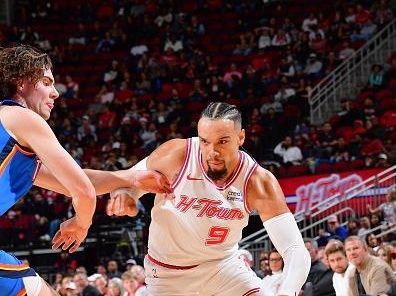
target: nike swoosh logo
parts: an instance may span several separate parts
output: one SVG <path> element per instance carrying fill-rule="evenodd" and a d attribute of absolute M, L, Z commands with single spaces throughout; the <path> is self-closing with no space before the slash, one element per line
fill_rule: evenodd
<path fill-rule="evenodd" d="M 197 178 L 191 177 L 191 173 L 187 175 L 187 180 L 198 181 L 200 181 L 204 179 L 202 178 Z"/>

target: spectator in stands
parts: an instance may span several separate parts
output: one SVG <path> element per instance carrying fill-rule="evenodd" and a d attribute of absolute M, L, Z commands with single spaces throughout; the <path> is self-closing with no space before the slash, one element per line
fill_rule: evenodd
<path fill-rule="evenodd" d="M 66 276 L 62 278 L 62 280 L 61 285 L 56 288 L 56 292 L 57 292 L 62 296 L 70 296 L 67 294 L 67 290 L 68 284 L 72 282 L 72 277 Z"/>
<path fill-rule="evenodd" d="M 72 36 L 68 39 L 69 44 L 73 45 L 76 44 L 84 45 L 87 44 L 87 34 L 85 26 L 83 23 L 79 23 L 76 31 L 72 32 Z"/>
<path fill-rule="evenodd" d="M 341 226 L 336 215 L 331 215 L 328 219 L 327 221 L 328 231 L 330 235 L 330 238 L 335 238 L 340 240 L 343 241 L 348 235 L 347 229 L 343 226 Z"/>
<path fill-rule="evenodd" d="M 92 124 L 91 123 L 90 118 L 87 114 L 82 117 L 82 125 L 78 128 L 77 133 L 77 139 L 82 142 L 85 143 L 93 142 L 97 142 L 96 127 Z"/>
<path fill-rule="evenodd" d="M 284 32 L 282 29 L 279 29 L 273 37 L 271 42 L 272 46 L 279 48 L 284 47 L 289 44 L 291 43 L 291 38 L 289 34 Z"/>
<path fill-rule="evenodd" d="M 360 30 L 351 34 L 350 38 L 352 42 L 356 41 L 361 40 L 367 41 L 368 40 L 374 35 L 377 30 L 377 25 L 375 24 L 370 20 L 369 20 L 365 23 L 364 23 Z"/>
<path fill-rule="evenodd" d="M 370 20 L 371 16 L 370 11 L 364 8 L 361 4 L 357 4 L 356 6 L 355 21 L 358 26 L 361 27 Z"/>
<path fill-rule="evenodd" d="M 374 19 L 375 23 L 376 23 L 381 26 L 389 22 L 394 18 L 394 14 L 392 10 L 389 6 L 389 1 L 385 0 L 380 0 L 379 3 L 378 7 L 375 8 L 375 17 Z"/>
<path fill-rule="evenodd" d="M 126 291 L 125 295 L 128 296 L 142 296 L 146 295 L 146 287 L 138 282 L 136 275 L 131 272 L 131 271 L 127 271 L 123 273 L 121 279 L 122 277 L 123 286 Z"/>
<path fill-rule="evenodd" d="M 284 83 L 282 83 L 279 90 L 274 96 L 274 100 L 278 102 L 283 103 L 287 102 L 289 98 L 295 96 L 296 92 L 294 88 L 288 84 Z"/>
<path fill-rule="evenodd" d="M 264 277 L 262 285 L 264 289 L 264 291 L 268 291 L 272 295 L 277 295 L 277 293 L 283 279 L 282 275 L 284 263 L 282 258 L 280 254 L 276 250 L 272 250 L 269 254 L 269 267 L 271 271 L 271 274 Z"/>
<path fill-rule="evenodd" d="M 318 248 L 317 259 L 320 260 L 328 269 L 329 267 L 329 263 L 326 255 L 325 254 L 325 249 L 324 247 L 320 247 Z"/>
<path fill-rule="evenodd" d="M 391 245 L 381 244 L 383 245 L 379 246 L 376 252 L 376 255 L 385 262 L 395 271 L 395 269 L 393 265 L 392 264 L 392 256 L 393 248 Z"/>
<path fill-rule="evenodd" d="M 322 72 L 323 66 L 322 62 L 318 59 L 317 60 L 317 56 L 315 53 L 311 53 L 309 56 L 308 60 L 306 61 L 306 65 L 304 69 L 304 73 L 311 79 L 316 79 L 320 77 Z"/>
<path fill-rule="evenodd" d="M 109 279 L 116 277 L 120 278 L 121 277 L 121 273 L 118 269 L 118 264 L 116 260 L 109 260 L 107 264 L 107 275 Z"/>
<path fill-rule="evenodd" d="M 252 51 L 254 45 L 252 43 L 251 45 L 251 40 L 247 38 L 247 34 L 241 34 L 239 37 L 239 41 L 236 45 L 236 47 L 233 51 L 233 54 L 236 55 L 241 55 L 248 56 Z"/>
<path fill-rule="evenodd" d="M 388 226 L 392 226 L 396 224 L 396 189 L 392 189 L 387 193 L 386 198 L 386 202 L 381 204 L 380 206 L 376 208 L 372 208 L 372 205 L 370 204 L 367 205 L 367 208 L 371 214 L 376 214 L 382 212 L 384 219 L 384 220 Z"/>
<path fill-rule="evenodd" d="M 293 63 L 288 61 L 287 58 L 282 58 L 279 66 L 277 71 L 278 73 L 278 75 L 286 76 L 286 77 L 290 78 L 295 76 L 296 72 L 295 65 L 294 67 Z"/>
<path fill-rule="evenodd" d="M 379 242 L 375 234 L 373 233 L 371 233 L 366 236 L 365 241 L 371 254 L 375 254 L 378 248 L 379 244 Z"/>
<path fill-rule="evenodd" d="M 74 256 L 65 251 L 62 251 L 57 259 L 54 264 L 54 266 L 58 272 L 60 272 L 63 274 L 72 274 L 76 269 L 78 265 L 78 264 L 77 260 L 72 257 Z"/>
<path fill-rule="evenodd" d="M 114 279 L 110 279 L 108 285 L 108 295 L 105 296 L 124 296 L 124 289 L 123 284 L 121 279 L 117 278 L 112 278 Z"/>
<path fill-rule="evenodd" d="M 98 273 L 98 275 L 94 282 L 94 287 L 99 291 L 101 295 L 107 295 L 108 291 L 107 282 L 107 277 L 102 276 L 104 275 L 99 275 Z"/>
<path fill-rule="evenodd" d="M 130 271 L 136 279 L 139 284 L 139 285 L 144 286 L 145 284 L 145 270 L 142 266 L 135 264 L 130 269 Z M 253 264 L 253 259 L 252 261 L 252 266 Z"/>
<path fill-rule="evenodd" d="M 384 153 L 379 153 L 377 157 L 377 161 L 375 165 L 376 168 L 387 168 L 391 166 L 391 165 L 388 161 L 388 156 Z"/>
<path fill-rule="evenodd" d="M 291 137 L 290 136 L 286 136 L 282 142 L 281 142 L 275 147 L 274 152 L 281 159 L 283 164 L 288 165 L 299 164 L 302 160 L 302 154 L 300 148 L 294 145 L 294 144 Z"/>
<path fill-rule="evenodd" d="M 370 219 L 371 229 L 377 228 L 377 230 L 373 232 L 373 233 L 377 235 L 378 234 L 381 232 L 380 225 L 381 227 L 381 221 L 379 215 L 376 213 L 372 213 L 374 214 L 370 214 Z"/>
<path fill-rule="evenodd" d="M 101 275 L 106 278 L 107 278 L 107 271 L 105 266 L 100 264 L 100 266 L 99 264 L 96 268 L 96 273 L 97 273 Z"/>
<path fill-rule="evenodd" d="M 384 82 L 384 75 L 382 66 L 378 64 L 374 64 L 371 68 L 371 71 L 368 77 L 368 87 L 372 89 L 377 89 L 381 88 Z"/>
<path fill-rule="evenodd" d="M 370 219 L 366 216 L 360 218 L 360 228 L 357 235 L 361 237 L 365 237 L 365 233 L 367 233 L 371 228 L 371 226 Z"/>
<path fill-rule="evenodd" d="M 115 47 L 116 43 L 116 42 L 109 31 L 108 30 L 105 34 L 104 38 L 100 39 L 98 43 L 95 51 L 96 53 L 105 52 L 109 52 Z"/>
<path fill-rule="evenodd" d="M 267 48 L 271 46 L 271 40 L 270 31 L 266 28 L 262 28 L 260 31 L 260 36 L 258 40 L 258 48 L 261 52 L 262 51 Z"/>
<path fill-rule="evenodd" d="M 308 17 L 303 20 L 302 27 L 301 27 L 304 32 L 310 32 L 313 25 L 318 25 L 318 21 L 314 14 L 312 13 L 310 13 Z"/>
<path fill-rule="evenodd" d="M 178 40 L 174 34 L 172 34 L 167 40 L 165 43 L 164 48 L 165 53 L 168 49 L 172 49 L 172 51 L 176 53 L 183 50 L 183 44 L 181 40 Z"/>
<path fill-rule="evenodd" d="M 66 75 L 65 79 L 66 81 L 66 91 L 63 95 L 63 97 L 68 99 L 73 98 L 78 98 L 79 90 L 79 84 L 75 81 L 74 81 L 70 75 Z"/>
<path fill-rule="evenodd" d="M 325 254 L 328 260 L 331 269 L 334 273 L 332 279 L 333 286 L 336 294 L 336 296 L 355 296 L 357 291 L 351 291 L 348 287 L 347 277 L 344 277 L 348 267 L 348 262 L 345 251 L 344 246 L 342 242 L 337 240 L 331 240 L 328 244 L 325 249 Z M 355 272 L 355 267 L 352 265 L 349 266 L 348 274 L 351 275 Z"/>
<path fill-rule="evenodd" d="M 356 266 L 356 273 L 354 276 L 349 278 L 349 287 L 354 290 L 357 289 L 359 294 L 368 295 L 378 295 L 387 294 L 390 289 L 392 284 L 396 279 L 393 274 L 393 271 L 389 265 L 382 260 L 369 254 L 367 246 L 364 240 L 357 236 L 350 236 L 345 241 L 345 248 L 347 257 L 350 263 Z"/>
<path fill-rule="evenodd" d="M 304 295 L 311 295 L 320 296 L 335 295 L 335 292 L 332 283 L 333 272 L 328 268 L 319 260 L 317 256 L 318 252 L 318 247 L 316 241 L 309 238 L 304 239 L 305 245 L 310 254 L 311 258 L 311 268 L 306 282 L 303 288 Z"/>
<path fill-rule="evenodd" d="M 354 235 L 358 235 L 358 233 L 360 226 L 359 220 L 356 218 L 352 218 L 348 220 L 347 226 L 347 230 L 348 236 Z"/>
<path fill-rule="evenodd" d="M 225 83 L 231 88 L 234 82 L 235 78 L 233 78 L 234 76 L 238 79 L 241 80 L 242 78 L 242 74 L 239 70 L 238 71 L 236 66 L 233 62 L 230 67 L 230 70 L 226 72 L 223 78 L 223 82 Z"/>
<path fill-rule="evenodd" d="M 349 58 L 355 54 L 355 48 L 354 50 L 351 46 L 350 48 L 350 43 L 348 41 L 344 41 L 342 46 L 343 46 L 342 50 L 339 51 L 339 58 L 342 62 L 343 61 Z"/>
<path fill-rule="evenodd" d="M 102 295 L 95 287 L 90 285 L 88 279 L 87 274 L 82 272 L 78 272 L 74 275 L 73 280 L 74 284 L 75 282 L 76 287 L 76 291 L 82 296 L 100 296 Z"/>

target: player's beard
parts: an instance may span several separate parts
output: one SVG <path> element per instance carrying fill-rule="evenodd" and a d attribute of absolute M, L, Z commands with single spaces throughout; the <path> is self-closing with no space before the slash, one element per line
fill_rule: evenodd
<path fill-rule="evenodd" d="M 224 179 L 227 175 L 227 168 L 225 166 L 222 168 L 218 170 L 212 170 L 208 162 L 208 169 L 206 173 L 209 178 L 213 180 L 219 180 Z"/>

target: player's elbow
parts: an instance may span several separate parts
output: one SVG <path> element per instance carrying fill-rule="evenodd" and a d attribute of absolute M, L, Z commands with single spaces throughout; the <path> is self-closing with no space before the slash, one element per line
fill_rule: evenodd
<path fill-rule="evenodd" d="M 92 200 L 92 201 L 96 200 L 96 194 L 94 186 L 89 182 L 81 182 L 80 184 L 76 184 L 74 187 L 71 195 L 80 199 L 85 199 Z"/>
<path fill-rule="evenodd" d="M 302 276 L 307 277 L 311 267 L 311 259 L 310 255 L 308 251 L 304 245 L 298 244 L 293 248 L 291 253 L 293 253 L 289 255 L 294 258 L 297 262 L 293 265 L 298 266 L 298 267 Z"/>

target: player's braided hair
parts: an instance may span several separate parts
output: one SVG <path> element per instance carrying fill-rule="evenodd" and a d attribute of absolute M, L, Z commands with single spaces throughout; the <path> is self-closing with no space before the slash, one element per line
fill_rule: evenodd
<path fill-rule="evenodd" d="M 45 70 L 52 69 L 52 65 L 50 57 L 45 53 L 41 52 L 35 48 L 27 45 L 19 45 L 10 47 L 0 48 L 0 99 L 7 97 L 11 97 L 16 94 L 18 85 L 25 79 L 35 84 L 41 79 Z"/>
<path fill-rule="evenodd" d="M 240 126 L 242 125 L 242 117 L 240 112 L 235 105 L 231 105 L 227 103 L 223 102 L 212 102 L 203 110 L 202 114 L 202 118 L 203 117 L 211 119 L 228 119 L 232 121 Z"/>

